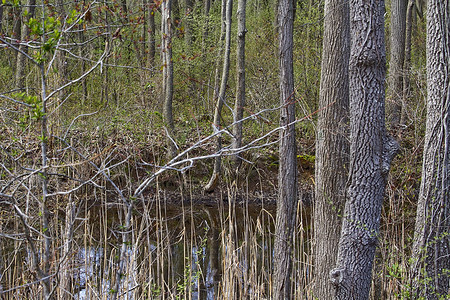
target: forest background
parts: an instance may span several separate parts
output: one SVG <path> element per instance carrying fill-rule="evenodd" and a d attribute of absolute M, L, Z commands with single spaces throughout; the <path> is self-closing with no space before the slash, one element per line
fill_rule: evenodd
<path fill-rule="evenodd" d="M 246 0 L 232 7 L 232 1 L 133 1 L 37 1 L 3 0 L 0 9 L 0 198 L 1 212 L 0 293 L 9 299 L 87 297 L 153 299 L 279 298 L 276 281 L 275 205 L 279 194 L 279 154 L 284 104 L 280 104 L 279 1 Z M 404 3 L 403 32 L 399 39 L 392 30 L 399 26 L 391 1 L 386 2 L 385 30 L 388 73 L 386 80 L 387 129 L 400 145 L 400 151 L 392 163 L 381 212 L 381 224 L 371 282 L 370 299 L 413 299 L 415 274 L 410 274 L 416 212 L 420 189 L 427 113 L 426 30 L 426 7 L 423 1 L 392 1 Z M 305 299 L 329 292 L 332 285 L 320 288 L 321 274 L 315 274 L 315 237 L 316 141 L 318 137 L 318 115 L 336 102 L 323 106 L 319 105 L 326 0 L 300 0 L 292 2 L 293 82 L 292 104 L 295 108 L 295 137 L 299 198 L 292 225 L 292 264 L 290 298 Z M 396 41 L 405 41 L 400 58 Z M 448 229 L 443 238 L 448 245 Z M 428 285 L 426 275 L 421 282 Z"/>

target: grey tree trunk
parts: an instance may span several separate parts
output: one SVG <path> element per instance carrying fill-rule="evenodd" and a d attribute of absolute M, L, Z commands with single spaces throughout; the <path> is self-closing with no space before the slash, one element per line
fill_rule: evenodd
<path fill-rule="evenodd" d="M 16 68 L 15 89 L 23 89 L 25 86 L 25 71 L 27 59 L 24 53 L 27 53 L 27 49 L 28 47 L 24 45 L 20 45 L 19 48 L 20 51 L 17 52 Z M 29 0 L 28 4 L 28 8 L 27 21 L 23 25 L 21 32 L 21 36 L 20 38 L 21 42 L 25 42 L 29 35 L 29 29 L 26 24 L 30 19 L 34 17 L 36 4 L 36 0 Z"/>
<path fill-rule="evenodd" d="M 246 12 L 246 0 L 238 0 L 237 19 L 238 24 L 237 43 L 237 65 L 236 70 L 237 74 L 236 85 L 236 97 L 234 111 L 234 123 L 236 123 L 233 129 L 233 133 L 234 137 L 232 147 L 237 148 L 241 147 L 242 143 L 242 138 L 243 126 L 242 122 L 238 122 L 243 119 L 243 108 L 245 104 L 245 35 L 247 31 L 245 22 Z M 240 156 L 235 156 L 235 160 L 236 166 L 239 166 L 241 162 Z"/>
<path fill-rule="evenodd" d="M 280 125 L 284 127 L 280 132 L 279 157 L 278 194 L 274 247 L 274 267 L 272 280 L 273 290 L 273 295 L 272 299 L 291 299 L 292 244 L 294 220 L 294 211 L 296 207 L 297 197 L 297 166 L 296 151 L 295 128 L 295 104 L 293 66 L 293 1 L 289 0 L 280 0 L 278 8 L 278 24 L 280 83 L 280 101 L 282 106 L 280 116 Z"/>
<path fill-rule="evenodd" d="M 354 299 L 368 299 L 371 284 L 373 263 L 379 232 L 381 209 L 387 177 L 392 159 L 398 150 L 398 144 L 394 139 L 386 134 L 385 123 L 385 95 L 384 91 L 385 69 L 384 20 L 384 0 L 350 0 L 350 27 L 351 45 L 349 65 L 350 128 L 350 150 L 349 187 L 344 212 L 336 268 L 330 272 L 331 280 L 335 288 L 335 299 L 349 300 Z"/>
<path fill-rule="evenodd" d="M 450 168 L 450 118 L 449 114 L 450 104 L 450 5 L 448 1 L 434 0 L 428 0 L 427 23 L 427 116 L 421 184 L 417 211 L 412 260 L 413 282 L 413 299 L 448 299 L 450 288 L 449 278 L 450 262 Z"/>
<path fill-rule="evenodd" d="M 149 25 L 148 37 L 149 43 L 149 50 L 148 63 L 150 68 L 154 68 L 155 57 L 156 53 L 156 45 L 155 34 L 156 30 L 155 19 L 155 15 L 156 9 L 155 4 L 153 0 L 148 1 L 150 4 L 148 21 Z"/>
<path fill-rule="evenodd" d="M 415 5 L 415 0 L 409 0 L 407 7 L 406 19 L 405 30 L 405 51 L 403 69 L 404 70 L 403 77 L 403 93 L 402 91 L 403 100 L 402 105 L 406 105 L 409 97 L 410 97 L 410 79 L 409 79 L 411 67 L 411 41 L 412 33 L 413 13 Z M 400 124 L 405 124 L 406 112 L 403 108 L 401 112 Z"/>
<path fill-rule="evenodd" d="M 338 245 L 342 220 L 341 217 L 345 202 L 345 191 L 347 186 L 349 154 L 349 104 L 348 67 L 350 50 L 349 13 L 348 0 L 326 0 L 325 5 L 325 12 L 321 80 L 319 99 L 319 107 L 316 144 L 316 183 L 314 217 L 314 235 L 315 281 L 313 291 L 313 295 L 319 299 L 328 299 L 333 293 L 333 287 L 327 278 L 336 261 Z"/>
<path fill-rule="evenodd" d="M 226 87 L 229 75 L 230 64 L 231 34 L 231 20 L 232 14 L 233 0 L 226 0 L 226 4 L 225 31 L 225 41 L 224 58 L 220 88 L 216 103 L 214 115 L 213 127 L 213 131 L 220 130 L 221 122 L 221 114 L 222 108 L 224 104 L 226 95 Z M 221 157 L 219 154 L 215 159 L 214 168 L 213 173 L 208 183 L 203 190 L 210 192 L 214 190 L 218 183 L 221 170 Z M 220 133 L 217 137 L 217 141 L 216 148 L 217 152 L 220 152 L 222 148 L 222 141 Z"/>
<path fill-rule="evenodd" d="M 66 56 L 64 51 L 58 51 L 57 54 L 57 59 L 56 64 L 57 62 L 58 76 L 58 86 L 62 86 L 67 83 L 68 70 Z M 64 20 L 66 17 L 66 12 L 64 8 L 64 3 L 62 0 L 58 0 L 58 9 L 61 20 Z M 63 102 L 65 98 L 67 93 L 67 89 L 61 89 L 61 90 L 58 94 L 58 103 L 62 103 Z M 63 38 L 62 36 L 61 41 L 63 41 L 64 37 Z"/>
<path fill-rule="evenodd" d="M 174 157 L 176 154 L 176 146 L 173 138 L 174 128 L 172 104 L 173 98 L 173 72 L 172 49 L 171 15 L 171 10 L 172 0 L 164 0 L 161 4 L 162 19 L 161 21 L 162 57 L 163 71 L 164 107 L 163 112 L 164 120 L 168 135 L 167 143 L 169 151 L 168 152 L 169 157 Z"/>
<path fill-rule="evenodd" d="M 0 4 L 0 33 L 2 33 L 3 17 L 3 10 L 4 12 L 3 4 Z"/>
<path fill-rule="evenodd" d="M 387 116 L 392 129 L 397 131 L 400 124 L 403 98 L 403 78 L 404 70 L 403 66 L 405 58 L 406 10 L 407 6 L 407 0 L 391 0 L 390 40 L 390 57 L 388 77 L 389 87 L 388 85 L 387 104 Z"/>
<path fill-rule="evenodd" d="M 204 3 L 205 25 L 204 23 L 204 26 L 202 40 L 202 53 L 204 53 L 207 46 L 209 46 L 207 40 L 208 40 L 209 30 L 209 22 L 210 16 L 211 0 L 205 0 Z"/>
<path fill-rule="evenodd" d="M 191 57 L 192 55 L 192 43 L 193 39 L 192 30 L 193 6 L 192 0 L 184 0 L 184 11 L 185 9 L 184 16 L 185 14 L 184 23 L 184 35 L 186 56 Z M 188 94 L 190 99 L 193 99 L 195 87 L 194 82 L 192 79 L 192 66 L 193 64 L 189 58 L 185 63 L 186 64 L 188 80 L 189 80 L 188 85 Z"/>

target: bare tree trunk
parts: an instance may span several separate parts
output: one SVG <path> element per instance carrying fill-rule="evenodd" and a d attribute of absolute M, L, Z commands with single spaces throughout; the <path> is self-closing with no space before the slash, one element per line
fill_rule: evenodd
<path fill-rule="evenodd" d="M 450 265 L 450 171 L 450 118 L 449 114 L 450 106 L 450 5 L 448 1 L 428 0 L 427 23 L 427 116 L 421 184 L 417 212 L 412 260 L 413 282 L 413 291 L 412 298 L 417 299 L 447 299 L 450 289 L 449 275 Z"/>
<path fill-rule="evenodd" d="M 209 20 L 210 16 L 211 0 L 205 0 L 204 5 L 205 23 L 203 31 L 202 44 L 202 53 L 204 53 L 206 48 L 208 45 L 207 38 L 208 40 L 209 30 Z"/>
<path fill-rule="evenodd" d="M 48 165 L 48 139 L 47 116 L 47 80 L 45 74 L 44 66 L 41 63 L 40 67 L 41 87 L 42 106 L 41 110 L 42 116 L 40 121 L 41 125 L 41 164 L 42 172 L 40 173 L 41 181 L 42 193 L 39 205 L 40 205 L 41 219 L 41 232 L 43 236 L 43 246 L 41 264 L 43 273 L 41 278 L 42 282 L 44 299 L 50 299 L 52 290 L 51 287 L 51 282 L 48 276 L 50 272 L 51 244 L 52 239 L 50 236 L 51 233 L 49 221 L 50 214 L 48 208 L 48 171 L 47 173 Z"/>
<path fill-rule="evenodd" d="M 403 66 L 405 59 L 405 50 L 406 14 L 407 0 L 391 0 L 390 40 L 390 57 L 388 77 L 389 87 L 388 85 L 387 108 L 388 121 L 393 129 L 397 131 L 400 124 L 402 107 L 403 94 Z"/>
<path fill-rule="evenodd" d="M 330 272 L 332 282 L 335 287 L 335 299 L 350 300 L 368 299 L 372 278 L 372 269 L 379 232 L 381 210 L 387 178 L 392 160 L 398 150 L 398 144 L 393 138 L 387 135 L 385 127 L 385 96 L 384 91 L 385 69 L 384 20 L 384 0 L 350 0 L 350 24 L 351 46 L 349 65 L 350 127 L 350 160 L 348 197 L 345 205 L 336 268 Z"/>
<path fill-rule="evenodd" d="M 279 157 L 278 194 L 274 247 L 273 293 L 273 299 L 291 299 L 292 246 L 294 219 L 294 212 L 297 200 L 297 165 L 295 131 L 295 106 L 294 83 L 293 60 L 293 1 L 289 0 L 280 0 L 278 8 L 279 42 L 280 92 L 280 102 L 282 105 L 280 116 L 280 125 L 284 127 L 280 132 Z"/>
<path fill-rule="evenodd" d="M 172 105 L 173 97 L 173 72 L 172 49 L 171 15 L 172 0 L 164 0 L 161 4 L 162 17 L 161 24 L 162 48 L 163 79 L 164 97 L 164 107 L 163 112 L 165 125 L 167 130 L 168 138 L 167 137 L 168 153 L 169 157 L 174 157 L 176 153 L 176 146 L 174 140 L 174 126 Z"/>
<path fill-rule="evenodd" d="M 413 13 L 415 4 L 415 0 L 409 0 L 407 8 L 405 30 L 405 51 L 403 69 L 404 70 L 403 77 L 403 90 L 402 94 L 403 98 L 402 102 L 404 106 L 406 106 L 408 99 L 410 95 L 410 81 L 409 79 L 411 67 L 411 39 L 412 33 Z M 405 124 L 406 120 L 405 121 L 406 115 L 406 110 L 404 107 L 401 112 L 400 124 Z"/>
<path fill-rule="evenodd" d="M 333 287 L 327 278 L 336 261 L 342 219 L 341 217 L 345 202 L 345 190 L 347 186 L 348 175 L 349 147 L 348 133 L 349 127 L 349 101 L 348 68 L 350 50 L 349 15 L 348 0 L 326 0 L 325 5 L 325 12 L 321 80 L 319 100 L 319 107 L 316 144 L 316 166 L 315 170 L 316 186 L 314 214 L 314 237 L 315 279 L 313 295 L 319 299 L 328 299 L 333 293 Z"/>
<path fill-rule="evenodd" d="M 3 4 L 0 4 L 0 33 L 2 33 L 3 18 L 3 14 L 4 8 Z"/>
<path fill-rule="evenodd" d="M 238 19 L 237 60 L 236 98 L 234 110 L 234 121 L 235 125 L 233 128 L 233 133 L 234 137 L 232 147 L 237 148 L 241 147 L 242 143 L 242 131 L 243 125 L 241 121 L 243 117 L 243 108 L 245 104 L 245 35 L 247 31 L 245 23 L 246 11 L 246 0 L 238 0 L 237 19 Z M 236 154 L 235 159 L 236 166 L 240 166 L 241 160 Z"/>
<path fill-rule="evenodd" d="M 224 58 L 221 81 L 219 93 L 217 98 L 214 116 L 213 127 L 214 131 L 220 130 L 221 122 L 221 114 L 222 108 L 224 104 L 226 95 L 226 87 L 229 75 L 230 64 L 231 32 L 231 18 L 232 14 L 233 0 L 226 0 L 226 19 L 225 41 Z M 214 168 L 213 173 L 208 183 L 203 190 L 210 192 L 214 190 L 218 183 L 221 170 L 221 157 L 219 154 L 215 159 Z M 217 135 L 217 141 L 216 148 L 219 153 L 222 149 L 222 142 L 221 135 Z"/>
<path fill-rule="evenodd" d="M 19 48 L 20 51 L 17 52 L 16 69 L 15 89 L 23 89 L 25 86 L 25 71 L 27 59 L 24 53 L 28 53 L 27 52 L 28 47 L 24 45 L 20 45 Z M 27 21 L 23 25 L 21 32 L 21 37 L 20 39 L 23 44 L 28 38 L 29 34 L 29 30 L 27 24 L 30 19 L 34 17 L 35 10 L 36 4 L 36 0 L 29 0 L 28 4 L 28 8 Z"/>
<path fill-rule="evenodd" d="M 186 49 L 186 55 L 188 58 L 192 56 L 192 25 L 193 5 L 192 0 L 184 0 L 185 17 L 184 26 L 185 31 L 184 32 L 184 37 Z M 193 99 L 194 95 L 194 88 L 195 90 L 194 81 L 190 79 L 192 79 L 192 63 L 189 58 L 185 63 L 186 63 L 188 79 L 188 91 L 189 99 Z"/>
<path fill-rule="evenodd" d="M 72 195 L 69 196 L 69 201 L 66 206 L 66 210 L 65 225 L 63 239 L 64 242 L 62 251 L 62 255 L 63 260 L 61 266 L 60 285 L 61 295 L 65 298 L 69 298 L 71 294 L 72 290 L 72 279 L 74 274 L 71 270 L 72 260 L 71 256 L 73 240 L 73 234 L 75 219 L 76 218 L 75 205 Z"/>
<path fill-rule="evenodd" d="M 154 0 L 150 0 L 150 5 L 148 21 L 149 25 L 149 31 L 148 35 L 149 45 L 149 50 L 148 63 L 150 67 L 154 67 L 156 51 L 156 46 L 155 35 L 156 31 L 155 20 L 155 15 L 156 9 L 155 5 Z"/>
<path fill-rule="evenodd" d="M 58 86 L 62 86 L 67 83 L 67 69 L 68 71 L 67 65 L 66 56 L 64 51 L 58 51 L 57 56 L 58 81 Z M 64 20 L 66 16 L 66 13 L 64 8 L 64 4 L 63 0 L 58 0 L 58 9 L 60 16 L 61 20 Z M 66 89 L 61 89 L 61 90 L 58 94 L 58 103 L 62 103 L 64 100 L 67 94 Z"/>
<path fill-rule="evenodd" d="M 13 38 L 12 45 L 19 47 L 19 44 L 16 42 L 21 40 L 22 19 L 21 14 L 22 16 L 22 10 L 19 5 L 19 7 L 13 7 L 13 13 L 14 17 L 13 24 L 13 34 L 12 32 Z M 17 61 L 19 53 L 19 52 L 16 51 L 14 65 L 17 65 Z M 17 69 L 16 72 L 17 74 Z"/>

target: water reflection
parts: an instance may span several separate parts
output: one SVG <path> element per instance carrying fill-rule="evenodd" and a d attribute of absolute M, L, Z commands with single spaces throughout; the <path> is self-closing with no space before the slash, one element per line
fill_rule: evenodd
<path fill-rule="evenodd" d="M 259 207 L 216 207 L 203 205 L 198 207 L 171 207 L 157 208 L 147 211 L 148 216 L 138 212 L 135 215 L 133 242 L 128 249 L 125 259 L 126 272 L 120 278 L 120 291 L 114 291 L 118 250 L 120 246 L 120 240 L 109 239 L 108 245 L 81 247 L 74 257 L 73 286 L 75 299 L 112 299 L 116 297 L 120 299 L 138 299 L 145 295 L 151 299 L 216 299 L 218 294 L 227 295 L 232 299 L 249 298 L 249 294 L 266 293 L 266 286 L 264 274 L 271 262 L 271 239 L 270 232 L 273 227 L 272 219 L 273 207 L 269 209 Z M 108 230 L 115 228 L 114 224 L 121 224 L 120 212 L 108 211 Z M 105 218 L 90 218 L 90 222 L 99 222 Z M 103 213 L 99 210 L 95 215 L 99 216 Z M 118 236 L 117 233 L 108 236 Z"/>

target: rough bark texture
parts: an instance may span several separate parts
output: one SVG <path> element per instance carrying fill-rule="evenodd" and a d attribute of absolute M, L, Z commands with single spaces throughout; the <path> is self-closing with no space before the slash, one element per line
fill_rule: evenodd
<path fill-rule="evenodd" d="M 297 167 L 296 154 L 295 125 L 291 123 L 295 121 L 295 106 L 294 87 L 293 64 L 293 1 L 289 0 L 280 0 L 278 8 L 279 40 L 280 91 L 280 101 L 282 105 L 280 116 L 280 124 L 284 128 L 280 131 L 279 158 L 278 195 L 276 219 L 274 248 L 273 299 L 291 299 L 292 241 L 294 210 L 296 206 L 297 198 Z"/>
<path fill-rule="evenodd" d="M 450 102 L 450 7 L 449 1 L 429 0 L 427 16 L 427 117 L 422 176 L 417 212 L 414 243 L 413 248 L 413 299 L 423 297 L 427 299 L 447 299 L 450 289 L 449 277 L 450 263 L 450 193 L 449 189 L 450 181 L 450 118 L 449 114 Z"/>
<path fill-rule="evenodd" d="M 368 299 L 372 276 L 372 268 L 379 231 L 381 209 L 388 172 L 392 160 L 398 149 L 398 145 L 394 139 L 386 135 L 385 124 L 384 102 L 385 58 L 384 31 L 384 0 L 350 0 L 350 21 L 351 51 L 349 65 L 350 125 L 350 151 L 349 188 L 344 213 L 336 267 L 330 272 L 331 280 L 335 287 L 335 299 L 349 300 L 354 299 Z"/>
<path fill-rule="evenodd" d="M 407 0 L 391 0 L 390 40 L 390 51 L 389 74 L 389 79 L 387 109 L 388 119 L 392 128 L 397 130 L 401 120 L 403 83 L 403 66 L 405 58 L 406 9 L 407 5 L 406 4 Z"/>
<path fill-rule="evenodd" d="M 403 100 L 403 104 L 407 105 L 406 104 L 410 95 L 410 83 L 409 76 L 410 78 L 411 60 L 411 45 L 412 27 L 413 13 L 415 5 L 415 0 L 409 0 L 408 3 L 406 16 L 405 35 L 405 49 L 403 69 L 404 70 L 403 77 L 403 94 L 402 92 Z M 400 124 L 405 124 L 406 118 L 406 112 L 403 108 L 401 112 Z"/>
<path fill-rule="evenodd" d="M 245 24 L 246 4 L 246 0 L 239 0 L 238 2 L 237 17 L 238 21 L 237 48 L 237 65 L 236 69 L 237 73 L 236 86 L 236 98 L 234 110 L 234 119 L 235 125 L 233 129 L 233 133 L 234 137 L 233 142 L 233 148 L 237 148 L 241 147 L 242 143 L 242 122 L 236 123 L 241 120 L 242 120 L 243 116 L 243 108 L 245 104 L 245 35 L 247 31 Z M 237 155 L 235 159 L 236 164 L 238 167 L 241 161 Z"/>
<path fill-rule="evenodd" d="M 225 41 L 224 58 L 220 88 L 216 103 L 214 115 L 213 128 L 214 131 L 220 130 L 221 122 L 221 114 L 222 108 L 224 104 L 226 95 L 226 88 L 229 75 L 230 64 L 231 34 L 231 18 L 232 14 L 233 0 L 226 0 L 225 27 Z M 215 158 L 214 170 L 210 180 L 204 189 L 208 192 L 213 191 L 217 185 L 219 178 L 221 170 L 221 157 L 220 155 Z M 219 153 L 222 148 L 222 142 L 220 134 L 217 137 L 217 142 L 216 146 Z"/>
<path fill-rule="evenodd" d="M 313 295 L 319 299 L 328 299 L 333 292 L 333 287 L 327 278 L 336 261 L 340 230 L 342 221 L 341 217 L 345 202 L 345 193 L 348 177 L 349 145 L 349 100 L 348 77 L 348 63 L 350 51 L 349 20 L 349 11 L 348 0 L 326 0 L 325 5 L 325 11 L 321 82 L 319 100 L 319 108 L 316 144 L 316 192 L 314 212 L 314 235 L 315 279 Z"/>
<path fill-rule="evenodd" d="M 172 49 L 171 15 L 172 0 L 164 0 L 161 4 L 162 18 L 161 23 L 162 45 L 163 80 L 164 96 L 164 121 L 167 129 L 168 137 L 167 144 L 168 142 L 168 153 L 169 157 L 174 157 L 176 153 L 176 147 L 173 140 L 174 126 L 172 105 L 173 99 L 173 72 Z"/>

